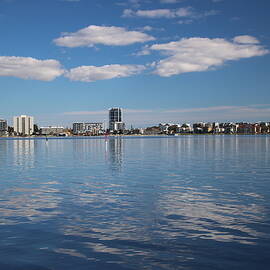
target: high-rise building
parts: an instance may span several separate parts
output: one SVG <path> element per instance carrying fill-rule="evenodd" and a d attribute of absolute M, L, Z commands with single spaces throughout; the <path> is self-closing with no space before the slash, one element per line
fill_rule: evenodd
<path fill-rule="evenodd" d="M 121 108 L 113 108 L 109 109 L 109 130 L 112 131 L 123 131 L 125 129 L 125 125 L 122 121 L 122 112 Z"/>
<path fill-rule="evenodd" d="M 122 112 L 121 108 L 111 108 L 109 111 L 109 121 L 112 122 L 121 122 L 122 120 Z"/>
<path fill-rule="evenodd" d="M 32 135 L 34 131 L 34 119 L 32 116 L 20 115 L 22 116 L 17 116 L 13 117 L 13 121 L 14 131 L 17 135 Z"/>
<path fill-rule="evenodd" d="M 7 121 L 5 120 L 0 119 L 0 136 L 8 135 L 7 134 L 8 128 Z"/>

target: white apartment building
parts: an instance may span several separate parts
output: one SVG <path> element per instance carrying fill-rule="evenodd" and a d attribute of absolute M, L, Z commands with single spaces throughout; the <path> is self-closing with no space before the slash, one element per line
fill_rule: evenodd
<path fill-rule="evenodd" d="M 34 131 L 34 119 L 32 116 L 22 115 L 21 116 L 17 116 L 13 117 L 13 122 L 14 132 L 18 135 L 32 135 Z"/>

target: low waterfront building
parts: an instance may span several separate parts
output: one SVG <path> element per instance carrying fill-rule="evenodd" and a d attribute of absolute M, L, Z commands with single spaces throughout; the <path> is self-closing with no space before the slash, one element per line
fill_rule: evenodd
<path fill-rule="evenodd" d="M 227 122 L 229 123 L 221 123 L 219 126 L 219 127 L 222 132 L 222 133 L 229 134 L 233 134 L 237 133 L 237 130 L 239 125 L 231 122 Z"/>
<path fill-rule="evenodd" d="M 100 135 L 104 133 L 104 124 L 100 122 L 85 123 L 83 122 L 76 122 L 78 123 L 73 123 L 73 134 L 78 135 Z"/>
<path fill-rule="evenodd" d="M 21 116 L 17 116 L 13 117 L 13 121 L 14 131 L 15 135 L 25 136 L 29 136 L 33 134 L 34 130 L 34 119 L 32 116 L 22 115 Z"/>
<path fill-rule="evenodd" d="M 220 134 L 225 132 L 225 129 L 220 127 L 217 127 L 213 128 L 213 133 L 216 134 Z"/>
<path fill-rule="evenodd" d="M 6 136 L 8 133 L 8 128 L 7 121 L 2 119 L 0 119 L 0 136 Z"/>
<path fill-rule="evenodd" d="M 75 135 L 83 133 L 84 129 L 84 123 L 82 122 L 76 122 L 78 123 L 73 123 L 73 128 L 72 130 L 73 134 L 77 134 Z"/>
<path fill-rule="evenodd" d="M 192 133 L 193 131 L 193 129 L 189 123 L 185 123 L 177 129 L 177 133 Z"/>
<path fill-rule="evenodd" d="M 104 133 L 104 127 L 103 123 L 99 122 L 94 122 L 92 123 L 85 123 L 85 133 L 90 135 L 99 135 Z"/>
<path fill-rule="evenodd" d="M 237 129 L 237 133 L 242 134 L 257 134 L 261 133 L 261 126 L 259 124 L 255 123 L 256 124 L 248 123 L 240 123 Z"/>
<path fill-rule="evenodd" d="M 64 133 L 64 127 L 54 127 L 51 126 L 47 127 L 42 127 L 40 128 L 41 132 L 41 135 L 53 135 L 58 136 Z"/>
<path fill-rule="evenodd" d="M 163 134 L 172 134 L 179 133 L 179 129 L 182 127 L 178 124 L 170 123 L 163 124 L 165 123 L 160 123 L 159 126 L 160 132 Z"/>
<path fill-rule="evenodd" d="M 204 122 L 197 122 L 199 123 L 194 123 L 193 126 L 194 133 L 199 133 L 199 134 L 204 132 L 204 129 L 206 125 Z"/>
<path fill-rule="evenodd" d="M 204 127 L 203 128 L 203 133 L 212 133 L 213 131 L 213 124 L 211 123 L 206 123 Z"/>
<path fill-rule="evenodd" d="M 243 122 L 239 123 L 228 122 L 222 123 L 216 123 L 218 122 L 211 123 L 197 122 L 192 125 L 185 123 L 181 126 L 176 124 L 166 123 L 162 123 L 157 126 L 149 127 L 145 129 L 145 134 L 149 135 L 166 134 L 170 135 L 177 133 L 212 134 L 270 134 L 270 123 L 268 122 L 247 123 Z"/>

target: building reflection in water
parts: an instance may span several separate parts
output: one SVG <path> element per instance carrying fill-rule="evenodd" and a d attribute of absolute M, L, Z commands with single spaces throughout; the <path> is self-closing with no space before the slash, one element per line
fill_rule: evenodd
<path fill-rule="evenodd" d="M 0 140 L 0 160 L 1 164 L 5 162 L 7 160 L 6 157 L 7 157 L 8 145 L 6 140 Z"/>
<path fill-rule="evenodd" d="M 105 144 L 103 139 L 97 138 L 86 138 L 80 139 L 73 139 L 72 142 L 73 152 L 73 156 L 74 162 L 78 162 L 82 165 L 87 166 L 98 164 L 100 162 L 104 163 L 104 154 Z"/>
<path fill-rule="evenodd" d="M 95 170 L 95 166 L 100 166 L 107 165 L 109 166 L 109 170 L 114 171 L 120 171 L 123 161 L 123 147 L 124 139 L 117 137 L 111 137 L 106 139 L 102 138 L 98 138 L 76 139 L 72 140 L 73 150 L 73 154 L 74 162 L 87 167 L 93 167 Z"/>
<path fill-rule="evenodd" d="M 46 159 L 44 159 L 38 165 L 37 161 L 42 159 L 42 154 L 46 152 L 47 145 L 45 145 L 44 140 L 23 139 L 13 140 L 0 141 L 0 171 L 3 169 L 3 178 L 0 183 L 0 187 L 2 191 L 0 203 L 0 225 L 15 225 L 22 223 L 45 221 L 60 214 L 61 212 L 58 207 L 59 203 L 62 199 L 59 193 L 58 185 L 56 180 L 52 179 L 49 172 L 42 167 L 46 165 Z M 1 162 L 2 159 L 6 161 L 7 164 Z"/>
<path fill-rule="evenodd" d="M 37 142 L 34 140 L 22 139 L 24 140 L 14 140 L 13 143 L 13 158 L 14 156 L 13 162 L 15 166 L 20 166 L 20 167 L 25 169 L 34 167 L 35 155 L 35 147 Z"/>
<path fill-rule="evenodd" d="M 106 153 L 112 169 L 114 171 L 120 171 L 122 167 L 123 159 L 123 139 L 119 137 L 114 137 L 116 138 L 109 138 L 109 139 L 105 141 L 106 147 Z"/>
<path fill-rule="evenodd" d="M 74 245 L 69 248 L 64 247 L 56 248 L 53 252 L 83 258 L 88 260 L 93 259 L 88 255 L 93 252 L 106 255 L 105 260 L 113 258 L 115 263 L 128 264 L 141 262 L 151 264 L 151 269 L 160 268 L 159 262 L 154 265 L 160 255 L 170 259 L 162 261 L 163 269 L 172 269 L 171 260 L 178 260 L 185 262 L 193 259 L 193 255 L 190 243 L 195 240 L 202 240 L 250 245 L 256 244 L 256 239 L 267 236 L 260 232 L 260 228 L 253 225 L 265 222 L 266 207 L 259 202 L 264 198 L 259 192 L 252 191 L 253 187 L 245 184 L 252 183 L 254 179 L 247 168 L 261 168 L 270 168 L 267 165 L 253 159 L 256 149 L 268 149 L 268 140 L 259 142 L 252 141 L 256 137 L 206 136 L 186 136 L 179 138 L 132 139 L 112 138 L 105 140 L 97 140 L 77 141 L 78 152 L 83 151 L 100 156 L 100 151 L 105 149 L 106 159 L 114 171 L 122 169 L 123 174 L 111 175 L 102 169 L 102 178 L 86 182 L 74 202 L 76 211 L 66 214 L 69 218 L 60 229 L 63 235 L 67 236 L 74 240 Z M 248 166 L 242 162 L 242 152 L 251 156 L 245 160 Z M 266 151 L 258 151 L 258 155 L 270 156 Z M 99 152 L 94 154 L 95 145 L 100 145 Z M 153 252 L 149 247 L 155 247 Z M 179 253 L 184 255 L 179 259 Z M 175 243 L 175 246 L 167 243 Z"/>

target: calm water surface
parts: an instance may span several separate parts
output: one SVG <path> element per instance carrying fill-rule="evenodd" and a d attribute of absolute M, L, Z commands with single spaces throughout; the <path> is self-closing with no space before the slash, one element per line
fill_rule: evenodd
<path fill-rule="evenodd" d="M 40 270 L 137 269 L 188 269 L 192 270 L 229 269 L 269 269 L 270 257 L 270 136 L 183 136 L 179 137 L 149 138 L 71 139 L 30 140 L 0 140 L 0 270 Z"/>

